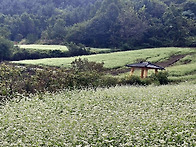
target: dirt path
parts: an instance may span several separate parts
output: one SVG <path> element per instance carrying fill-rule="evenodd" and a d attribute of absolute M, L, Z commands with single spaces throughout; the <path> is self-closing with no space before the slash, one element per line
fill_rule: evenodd
<path fill-rule="evenodd" d="M 187 55 L 174 55 L 173 57 L 172 55 L 169 59 L 169 60 L 157 63 L 156 64 L 163 67 L 167 67 L 171 66 L 178 61 L 186 56 Z"/>
<path fill-rule="evenodd" d="M 166 61 L 155 63 L 155 64 L 160 66 L 163 67 L 167 67 L 171 66 L 178 61 L 186 56 L 187 55 L 176 55 L 172 56 Z M 110 74 L 115 75 L 121 74 L 124 73 L 128 72 L 131 70 L 128 68 L 124 68 L 126 69 L 114 69 L 109 71 Z"/>

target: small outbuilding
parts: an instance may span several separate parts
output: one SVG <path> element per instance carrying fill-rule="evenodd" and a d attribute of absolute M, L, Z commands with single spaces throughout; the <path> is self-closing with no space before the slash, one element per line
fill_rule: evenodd
<path fill-rule="evenodd" d="M 148 74 L 148 70 L 150 69 L 154 69 L 155 70 L 155 74 L 158 73 L 158 70 L 165 70 L 163 67 L 153 64 L 149 62 L 141 62 L 139 63 L 129 64 L 125 66 L 130 67 L 131 67 L 130 75 L 131 74 L 132 76 L 136 68 L 137 69 L 141 69 L 141 78 L 146 78 Z"/>

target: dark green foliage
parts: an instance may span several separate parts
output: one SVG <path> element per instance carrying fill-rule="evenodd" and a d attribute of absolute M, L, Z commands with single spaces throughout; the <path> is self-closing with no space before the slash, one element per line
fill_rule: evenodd
<path fill-rule="evenodd" d="M 156 74 L 152 74 L 150 77 L 151 80 L 156 83 L 157 81 L 157 84 L 164 85 L 169 83 L 168 74 L 168 72 L 159 72 Z"/>
<path fill-rule="evenodd" d="M 125 84 L 130 85 L 142 85 L 143 83 L 142 84 L 142 79 L 140 77 L 136 76 L 128 76 L 126 77 L 121 79 L 121 82 L 123 85 L 127 85 Z"/>
<path fill-rule="evenodd" d="M 10 60 L 18 60 L 33 59 L 49 58 L 60 57 L 67 57 L 71 55 L 69 53 L 65 51 L 55 50 L 36 50 L 30 49 L 32 50 L 26 49 L 22 49 L 15 47 L 15 48 L 12 52 L 12 57 L 11 55 Z"/>
<path fill-rule="evenodd" d="M 84 45 L 80 44 L 78 44 L 78 45 L 72 42 L 68 44 L 65 45 L 68 47 L 70 57 L 71 56 L 86 55 L 90 54 L 90 52 Z"/>
<path fill-rule="evenodd" d="M 99 63 L 91 62 L 86 59 L 82 60 L 78 59 L 72 62 L 72 68 L 69 69 L 52 67 L 25 66 L 16 65 L 8 64 L 0 64 L 0 98 L 10 98 L 15 97 L 19 94 L 27 94 L 40 92 L 44 92 L 48 91 L 53 92 L 57 91 L 61 89 L 68 89 L 92 87 L 94 88 L 99 87 L 108 87 L 118 85 L 148 85 L 154 83 L 159 85 L 162 84 L 168 84 L 168 80 L 167 78 L 168 74 L 165 72 L 161 72 L 145 79 L 141 79 L 140 77 L 136 76 L 128 76 L 124 78 L 119 78 L 110 76 L 105 74 L 105 70 L 103 67 L 103 63 Z"/>
<path fill-rule="evenodd" d="M 0 62 L 3 60 L 8 60 L 9 59 L 11 54 L 11 50 L 13 47 L 12 41 L 11 43 L 9 40 L 8 40 L 0 36 Z"/>
<path fill-rule="evenodd" d="M 66 69 L 62 68 L 42 67 L 29 67 L 6 64 L 4 64 L 4 63 L 0 65 L 0 97 L 13 97 L 18 93 L 22 93 L 26 94 L 39 92 L 52 91 L 50 92 L 56 91 L 62 89 L 69 88 L 67 89 L 73 88 L 92 87 L 105 86 L 114 85 L 115 84 L 111 78 L 104 77 L 104 75 L 100 72 L 102 71 L 97 72 L 98 70 L 102 70 L 103 65 L 98 63 L 90 62 L 88 63 L 85 59 L 84 67 L 88 67 L 89 65 L 93 65 L 93 69 L 89 71 L 83 70 L 77 70 L 77 68 Z"/>
<path fill-rule="evenodd" d="M 91 71 L 90 72 L 94 71 L 99 72 L 103 72 L 104 70 L 104 66 L 103 68 L 104 63 L 102 62 L 103 63 L 98 63 L 90 61 L 87 60 L 89 59 L 84 59 L 78 58 L 80 59 L 74 59 L 76 60 L 72 62 L 71 65 L 73 67 L 71 67 L 74 71 L 79 72 L 83 72 L 87 71 L 87 72 Z"/>
<path fill-rule="evenodd" d="M 149 85 L 154 83 L 156 85 L 164 85 L 169 83 L 168 74 L 167 72 L 160 72 L 156 74 L 153 74 L 149 77 L 142 79 L 138 76 L 128 76 L 126 77 L 121 79 L 120 84 L 126 85 L 124 84 L 133 85 Z"/>
<path fill-rule="evenodd" d="M 19 42 L 25 38 L 26 43 L 34 43 L 38 41 L 49 44 L 61 44 L 65 42 L 74 42 L 78 44 L 82 42 L 85 46 L 100 47 L 121 48 L 125 50 L 135 49 L 149 47 L 172 46 L 190 46 L 194 47 L 196 43 L 195 39 L 196 35 L 195 27 L 196 23 L 196 4 L 195 0 L 134 0 L 130 1 L 120 0 L 74 0 L 70 1 L 66 0 L 60 0 L 56 1 L 50 0 L 46 2 L 45 0 L 33 0 L 29 1 L 19 0 L 1 0 L 0 5 L 0 35 L 13 41 Z M 78 51 L 71 52 L 72 55 L 78 54 Z"/>

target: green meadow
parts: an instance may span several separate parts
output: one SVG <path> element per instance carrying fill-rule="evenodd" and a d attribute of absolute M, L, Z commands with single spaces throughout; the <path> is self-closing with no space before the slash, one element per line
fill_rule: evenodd
<path fill-rule="evenodd" d="M 57 50 L 64 51 L 64 52 L 68 51 L 68 50 L 67 46 L 61 45 L 47 45 L 33 44 L 30 44 L 26 45 L 18 45 L 18 47 L 22 49 L 37 50 Z M 104 53 L 111 52 L 111 49 L 109 48 L 89 48 L 91 53 L 96 53 L 96 54 L 100 53 Z"/>
<path fill-rule="evenodd" d="M 71 62 L 75 60 L 77 58 L 86 58 L 90 61 L 100 62 L 104 62 L 104 66 L 107 68 L 112 68 L 123 67 L 124 65 L 132 63 L 137 62 L 137 60 L 146 60 L 152 62 L 159 62 L 164 61 L 168 59 L 173 55 L 186 54 L 191 54 L 196 53 L 196 49 L 194 48 L 175 48 L 171 47 L 173 48 L 162 48 L 146 49 L 130 51 L 118 52 L 103 54 L 90 55 L 73 57 L 65 58 L 52 58 L 33 60 L 29 60 L 15 61 L 14 63 L 24 64 L 41 65 L 55 66 L 64 67 L 69 67 Z"/>
<path fill-rule="evenodd" d="M 66 46 L 60 45 L 41 45 L 35 44 L 32 44 L 28 45 L 18 45 L 20 48 L 27 49 L 42 50 L 55 50 L 68 51 L 68 48 Z"/>

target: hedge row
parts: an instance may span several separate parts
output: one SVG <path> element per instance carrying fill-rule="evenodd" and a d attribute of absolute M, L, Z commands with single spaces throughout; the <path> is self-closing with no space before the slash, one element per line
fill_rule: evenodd
<path fill-rule="evenodd" d="M 154 75 L 146 79 L 142 79 L 136 76 L 129 76 L 122 78 L 118 78 L 110 76 L 106 76 L 104 73 L 105 69 L 103 67 L 103 63 L 88 62 L 88 60 L 83 60 L 79 59 L 72 63 L 72 68 L 69 69 L 52 67 L 44 67 L 22 66 L 10 64 L 6 64 L 4 63 L 0 65 L 0 94 L 1 98 L 6 98 L 15 97 L 18 93 L 23 94 L 28 94 L 47 91 L 54 92 L 66 88 L 71 89 L 78 88 L 95 87 L 93 88 L 100 87 L 106 87 L 118 85 L 125 85 L 129 84 L 134 85 L 147 85 L 152 83 L 163 84 L 167 84 L 168 82 L 167 76 L 164 72 L 157 75 Z"/>

